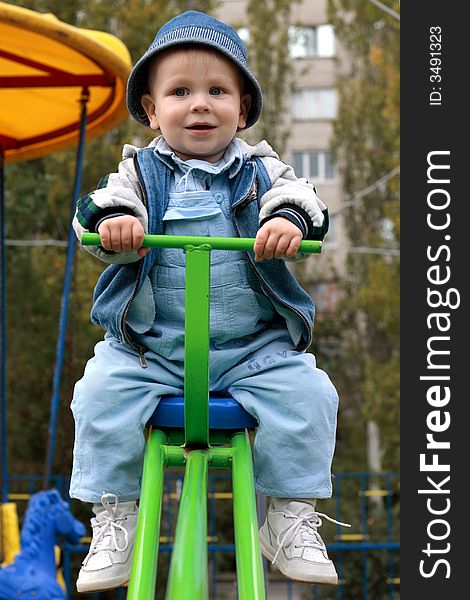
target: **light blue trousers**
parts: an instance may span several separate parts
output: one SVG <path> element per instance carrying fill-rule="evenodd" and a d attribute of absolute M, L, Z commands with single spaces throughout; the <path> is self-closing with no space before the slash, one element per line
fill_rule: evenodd
<path fill-rule="evenodd" d="M 291 350 L 291 340 L 286 336 L 274 340 L 251 354 L 242 362 L 230 362 L 227 347 L 221 352 L 210 350 L 210 390 L 228 391 L 246 410 L 257 418 L 259 423 L 254 444 L 254 471 L 257 491 L 267 496 L 293 498 L 326 498 L 332 495 L 331 468 L 335 444 L 338 395 L 327 374 L 317 368 L 314 355 Z M 135 352 L 108 336 L 95 347 L 95 355 L 87 364 L 83 378 L 76 384 L 72 407 L 76 427 L 73 468 L 70 495 L 87 502 L 98 502 L 103 492 L 114 492 L 122 502 L 139 498 L 144 449 L 144 427 L 162 395 L 181 394 L 183 390 L 183 363 L 169 360 L 151 351 L 146 353 L 148 368 L 142 369 Z"/>

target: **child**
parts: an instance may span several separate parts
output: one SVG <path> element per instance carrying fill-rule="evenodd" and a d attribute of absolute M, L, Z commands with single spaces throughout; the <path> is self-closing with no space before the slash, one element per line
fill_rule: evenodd
<path fill-rule="evenodd" d="M 247 64 L 245 46 L 232 28 L 203 13 L 188 10 L 162 26 L 150 48 L 136 64 L 128 80 L 127 103 L 131 115 L 140 123 L 162 133 L 145 148 L 125 147 L 118 171 L 101 180 L 99 189 L 79 200 L 74 226 L 79 239 L 84 231 L 99 231 L 102 247 L 86 249 L 110 264 L 96 283 L 91 319 L 106 331 L 75 390 L 71 408 L 77 425 L 70 496 L 93 504 L 93 539 L 77 580 L 78 592 L 89 592 L 117 587 L 128 581 L 136 526 L 144 444 L 144 427 L 162 395 L 183 393 L 184 289 L 184 252 L 178 249 L 141 249 L 144 233 L 192 235 L 256 237 L 254 253 L 214 251 L 211 256 L 211 299 L 210 390 L 228 392 L 259 421 L 254 447 L 255 480 L 258 492 L 272 498 L 260 535 L 262 551 L 287 577 L 313 583 L 337 583 L 337 575 L 317 529 L 323 516 L 315 510 L 316 499 L 331 497 L 331 464 L 334 450 L 338 396 L 327 375 L 316 367 L 314 355 L 305 352 L 312 340 L 314 307 L 310 298 L 293 277 L 283 261 L 295 256 L 302 238 L 322 239 L 328 228 L 327 209 L 317 197 L 312 185 L 294 175 L 265 141 L 253 147 L 235 137 L 237 131 L 252 126 L 262 113 L 262 91 Z"/>

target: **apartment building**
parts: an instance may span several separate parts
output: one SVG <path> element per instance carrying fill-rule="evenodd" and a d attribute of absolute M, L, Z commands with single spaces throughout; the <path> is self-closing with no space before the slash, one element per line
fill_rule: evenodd
<path fill-rule="evenodd" d="M 290 134 L 286 148 L 282 149 L 282 158 L 293 166 L 297 175 L 305 177 L 315 185 L 319 196 L 330 209 L 330 228 L 322 253 L 292 267 L 305 286 L 315 299 L 318 312 L 332 310 L 338 294 L 337 281 L 344 269 L 346 252 L 345 247 L 345 237 L 340 209 L 342 192 L 338 173 L 331 156 L 330 147 L 333 128 L 332 123 L 337 111 L 337 93 L 335 87 L 335 73 L 338 54 L 341 50 L 335 38 L 334 30 L 327 20 L 327 0 L 305 0 L 292 4 L 289 50 L 294 69 L 294 87 L 290 101 L 290 108 L 287 117 Z M 249 31 L 246 15 L 247 0 L 222 0 L 217 11 L 217 16 L 238 28 L 242 37 L 247 38 Z"/>

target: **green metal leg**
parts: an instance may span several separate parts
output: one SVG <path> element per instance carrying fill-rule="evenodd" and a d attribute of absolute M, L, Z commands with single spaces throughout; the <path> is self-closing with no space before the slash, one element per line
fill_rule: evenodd
<path fill-rule="evenodd" d="M 233 505 L 237 570 L 238 591 L 240 600 L 266 600 L 262 562 L 259 543 L 255 492 L 251 450 L 247 432 L 238 432 L 232 437 L 233 457 L 232 475 L 233 479 Z"/>
<path fill-rule="evenodd" d="M 166 440 L 165 434 L 159 430 L 153 430 L 146 446 L 146 450 L 144 462 L 138 523 L 136 537 L 132 567 L 127 596 L 127 600 L 154 600 L 157 569 L 158 550 L 160 533 L 160 524 L 164 478 L 165 458 L 164 444 Z"/>
<path fill-rule="evenodd" d="M 210 452 L 206 450 L 193 450 L 187 452 L 187 459 L 182 493 L 178 515 L 174 544 L 170 566 L 166 600 L 208 600 L 207 530 L 207 491 L 208 465 Z"/>

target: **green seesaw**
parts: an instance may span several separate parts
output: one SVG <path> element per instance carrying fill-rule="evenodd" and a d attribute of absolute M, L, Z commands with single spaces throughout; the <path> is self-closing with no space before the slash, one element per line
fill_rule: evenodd
<path fill-rule="evenodd" d="M 149 423 L 149 432 L 144 461 L 137 531 L 127 600 L 153 600 L 155 595 L 164 476 L 165 467 L 184 467 L 184 479 L 169 570 L 166 600 L 208 600 L 207 522 L 207 485 L 209 468 L 232 469 L 233 507 L 238 593 L 241 600 L 265 600 L 265 592 L 262 562 L 258 537 L 258 524 L 251 449 L 248 432 L 258 424 L 233 398 L 209 396 L 210 254 L 212 250 L 252 251 L 255 240 L 250 238 L 225 238 L 194 236 L 147 235 L 142 246 L 156 248 L 182 248 L 186 254 L 185 345 L 184 354 L 184 398 L 163 397 Z M 321 253 L 321 241 L 301 241 L 301 253 Z M 99 245 L 99 234 L 87 233 L 82 236 L 82 245 Z"/>

